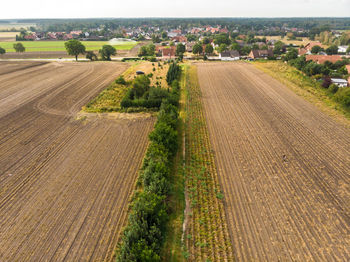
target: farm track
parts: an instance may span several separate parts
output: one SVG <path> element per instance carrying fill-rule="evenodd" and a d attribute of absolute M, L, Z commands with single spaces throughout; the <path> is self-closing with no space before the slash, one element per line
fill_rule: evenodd
<path fill-rule="evenodd" d="M 12 72 L 0 76 L 0 246 L 0 261 L 107 261 L 112 259 L 114 249 L 126 220 L 128 203 L 148 140 L 147 135 L 152 128 L 154 122 L 152 118 L 127 120 L 95 118 L 84 120 L 76 120 L 75 116 L 79 109 L 104 88 L 126 68 L 123 64 L 113 63 L 51 63 L 30 67 L 19 65 L 10 65 Z M 0 68 L 7 68 L 2 62 Z M 18 71 L 12 70 L 18 66 Z"/>
<path fill-rule="evenodd" d="M 277 81 L 247 63 L 203 63 L 198 65 L 199 82 L 201 87 L 210 136 L 215 152 L 215 156 L 220 182 L 224 191 L 226 216 L 230 231 L 234 256 L 237 261 L 350 261 L 350 128 L 339 124 L 296 95 Z"/>

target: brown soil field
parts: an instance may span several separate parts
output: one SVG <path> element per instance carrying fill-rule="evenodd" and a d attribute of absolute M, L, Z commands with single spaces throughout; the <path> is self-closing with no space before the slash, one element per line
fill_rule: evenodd
<path fill-rule="evenodd" d="M 338 123 L 295 94 L 281 83 L 249 64 L 241 63 L 197 63 L 199 79 L 211 141 L 214 148 L 220 182 L 224 191 L 226 218 L 229 226 L 235 261 L 350 261 L 350 129 Z"/>
<path fill-rule="evenodd" d="M 152 129 L 154 121 L 153 117 L 113 117 L 112 118 L 77 116 L 79 109 L 127 68 L 126 64 L 109 62 L 79 63 L 60 63 L 0 62 L 0 72 L 8 72 L 0 75 L 0 261 L 111 261 L 122 228 L 126 221 L 128 204 L 148 141 L 148 133 Z"/>

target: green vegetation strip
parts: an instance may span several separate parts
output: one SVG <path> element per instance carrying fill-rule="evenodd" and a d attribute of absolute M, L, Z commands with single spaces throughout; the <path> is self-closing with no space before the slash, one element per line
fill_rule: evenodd
<path fill-rule="evenodd" d="M 185 180 L 187 195 L 188 197 L 186 201 L 189 206 L 186 216 L 188 220 L 184 236 L 185 248 L 185 256 L 192 261 L 202 261 L 206 262 L 223 261 L 233 261 L 232 247 L 228 231 L 225 215 L 223 200 L 223 194 L 218 181 L 218 177 L 211 144 L 209 138 L 209 133 L 202 103 L 202 96 L 198 81 L 196 67 L 192 66 L 186 72 L 186 106 L 185 112 L 186 116 L 185 133 L 186 138 L 185 143 L 185 149 L 186 153 L 185 162 Z"/>
<path fill-rule="evenodd" d="M 117 251 L 117 261 L 161 261 L 160 256 L 164 242 L 169 214 L 170 213 L 167 202 L 172 187 L 170 178 L 174 164 L 174 160 L 178 147 L 178 135 L 177 131 L 178 121 L 178 105 L 180 86 L 176 79 L 172 78 L 168 80 L 172 85 L 171 93 L 177 95 L 177 103 L 172 103 L 167 99 L 163 99 L 154 129 L 149 136 L 150 144 L 147 150 L 139 176 L 138 182 L 138 186 L 131 204 L 131 211 L 128 220 L 128 224 L 124 231 L 122 242 Z"/>
<path fill-rule="evenodd" d="M 64 45 L 65 41 L 20 41 L 24 46 L 26 52 L 35 52 L 66 51 L 65 47 Z M 87 51 L 95 51 L 101 49 L 103 45 L 109 45 L 109 41 L 81 41 L 83 45 L 85 45 Z M 122 43 L 113 46 L 118 50 L 129 50 L 133 48 L 138 42 L 128 42 Z M 15 52 L 13 45 L 20 42 L 0 42 L 0 47 L 4 48 L 8 52 Z"/>

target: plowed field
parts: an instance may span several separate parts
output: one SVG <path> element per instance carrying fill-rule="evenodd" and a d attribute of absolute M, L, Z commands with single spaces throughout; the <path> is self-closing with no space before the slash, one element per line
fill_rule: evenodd
<path fill-rule="evenodd" d="M 153 118 L 123 119 L 105 119 L 98 117 L 77 119 L 76 114 L 84 104 L 103 89 L 125 69 L 126 65 L 115 63 L 36 63 L 31 62 L 15 63 L 0 62 L 0 261 L 101 261 L 110 260 L 127 214 L 127 205 L 148 140 L 147 135 L 153 125 Z"/>
<path fill-rule="evenodd" d="M 211 141 L 214 148 L 219 178 L 224 191 L 226 216 L 232 241 L 234 255 L 237 261 L 350 261 L 350 129 L 337 123 L 274 79 L 250 65 L 245 63 L 203 63 L 198 65 L 199 79 Z"/>

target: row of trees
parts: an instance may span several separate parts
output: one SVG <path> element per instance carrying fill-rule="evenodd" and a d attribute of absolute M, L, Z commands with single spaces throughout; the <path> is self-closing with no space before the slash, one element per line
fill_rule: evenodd
<path fill-rule="evenodd" d="M 13 47 L 16 52 L 24 52 L 25 50 L 25 48 L 22 43 L 17 43 L 13 44 Z M 0 47 L 0 55 L 2 55 L 6 53 L 6 50 L 4 48 Z"/>
<path fill-rule="evenodd" d="M 86 47 L 78 40 L 73 39 L 66 42 L 65 43 L 65 47 L 69 55 L 75 56 L 77 62 L 79 54 L 86 54 L 86 58 L 92 60 L 90 61 L 97 60 L 97 55 L 92 51 L 86 51 Z M 113 46 L 109 45 L 103 45 L 101 49 L 99 51 L 100 57 L 101 55 L 101 60 L 108 61 L 110 61 L 112 55 L 116 55 L 116 50 Z"/>
<path fill-rule="evenodd" d="M 127 227 L 124 232 L 121 245 L 118 251 L 117 262 L 136 261 L 149 261 L 156 262 L 161 260 L 160 255 L 165 235 L 167 222 L 169 217 L 166 203 L 171 187 L 169 180 L 171 173 L 172 161 L 177 151 L 178 145 L 177 122 L 178 124 L 178 110 L 176 105 L 167 99 L 163 99 L 154 129 L 149 136 L 150 144 L 147 150 L 140 173 L 139 180 L 142 189 L 137 192 L 133 201 Z M 178 81 L 174 80 L 171 85 L 171 92 L 179 98 L 180 87 Z"/>

